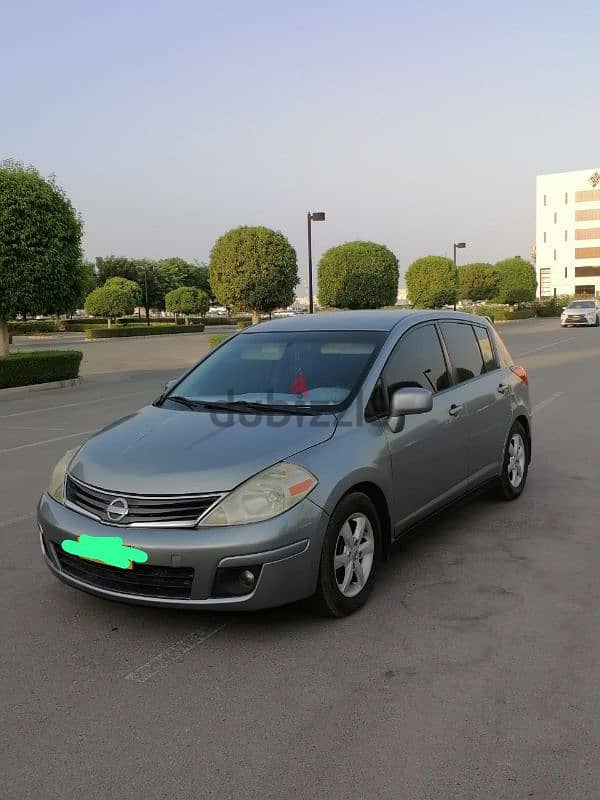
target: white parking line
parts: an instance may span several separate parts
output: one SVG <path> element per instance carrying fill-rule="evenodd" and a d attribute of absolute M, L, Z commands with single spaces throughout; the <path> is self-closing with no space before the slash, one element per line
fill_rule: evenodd
<path fill-rule="evenodd" d="M 559 398 L 565 394 L 564 392 L 558 392 L 551 395 L 544 400 L 537 404 L 533 406 L 532 410 L 532 414 L 536 414 L 541 410 L 546 407 L 555 400 Z"/>
<path fill-rule="evenodd" d="M 36 512 L 31 512 L 26 514 L 6 520 L 0 522 L 0 528 L 10 527 L 10 526 L 19 522 L 31 519 L 36 516 Z"/>
<path fill-rule="evenodd" d="M 116 399 L 119 399 L 145 393 L 147 394 L 149 390 L 138 390 L 136 391 L 113 396 L 103 397 L 95 399 L 82 401 L 30 410 L 26 411 L 16 412 L 4 415 L 0 415 L 0 419 L 16 417 L 31 414 L 46 412 L 79 406 L 104 402 Z"/>
<path fill-rule="evenodd" d="M 4 454 L 39 446 L 67 439 L 96 433 L 98 429 L 95 429 L 74 433 L 50 439 L 38 441 L 0 450 L 0 454 Z"/>
<path fill-rule="evenodd" d="M 551 342 L 536 348 L 517 354 L 517 358 L 531 354 L 540 351 L 544 350 L 566 341 L 569 341 L 575 338 L 574 336 L 568 336 Z"/>
<path fill-rule="evenodd" d="M 203 630 L 193 632 L 168 647 L 163 651 L 127 675 L 126 674 L 125 679 L 143 683 L 176 661 L 180 660 L 184 655 L 226 627 L 226 623 L 217 626 L 207 627 Z"/>

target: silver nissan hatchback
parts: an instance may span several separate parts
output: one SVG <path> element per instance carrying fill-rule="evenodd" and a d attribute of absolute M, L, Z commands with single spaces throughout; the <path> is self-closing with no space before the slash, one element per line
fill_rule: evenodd
<path fill-rule="evenodd" d="M 514 363 L 498 334 L 486 319 L 455 311 L 347 311 L 282 319 L 257 325 L 232 336 L 177 380 L 170 382 L 156 402 L 100 431 L 58 463 L 38 507 L 42 551 L 50 571 L 67 584 L 109 599 L 152 605 L 198 609 L 259 609 L 313 596 L 322 610 L 336 617 L 358 610 L 374 587 L 378 563 L 388 555 L 392 543 L 419 522 L 476 489 L 489 485 L 501 500 L 516 500 L 525 487 L 531 455 L 531 413 L 526 370 Z"/>

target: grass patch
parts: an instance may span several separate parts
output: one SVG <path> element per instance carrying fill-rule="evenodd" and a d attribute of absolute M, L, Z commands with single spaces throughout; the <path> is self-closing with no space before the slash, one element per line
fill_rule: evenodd
<path fill-rule="evenodd" d="M 510 307 L 501 305 L 490 305 L 479 306 L 472 312 L 481 316 L 488 316 L 494 321 L 502 321 L 533 318 L 537 315 L 534 307 L 519 308 L 511 311 Z"/>
<path fill-rule="evenodd" d="M 217 334 L 210 337 L 209 341 L 209 345 L 211 349 L 213 349 L 220 345 L 223 342 L 229 338 L 233 334 Z"/>
<path fill-rule="evenodd" d="M 114 326 L 107 328 L 91 327 L 85 329 L 85 339 L 91 339 L 122 338 L 128 337 L 173 334 L 200 333 L 204 331 L 204 325 L 182 325 L 154 324 L 149 327 L 145 325 L 128 325 L 124 327 Z"/>
<path fill-rule="evenodd" d="M 68 350 L 64 351 L 48 350 L 39 352 L 19 352 L 0 357 L 0 388 L 6 388 L 44 383 L 78 378 L 81 360 L 83 355 L 82 351 Z"/>

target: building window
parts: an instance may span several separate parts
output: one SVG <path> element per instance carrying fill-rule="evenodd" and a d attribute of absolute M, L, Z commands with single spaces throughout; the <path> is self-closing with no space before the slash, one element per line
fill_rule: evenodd
<path fill-rule="evenodd" d="M 553 252 L 553 260 L 556 261 L 557 256 L 557 252 L 555 248 Z"/>
<path fill-rule="evenodd" d="M 600 228 L 587 228 L 583 229 L 575 229 L 575 239 L 579 240 L 600 239 Z"/>
<path fill-rule="evenodd" d="M 600 189 L 594 189 L 581 191 L 576 192 L 576 202 L 582 202 L 595 201 L 600 200 Z"/>
<path fill-rule="evenodd" d="M 586 258 L 584 259 L 600 258 L 600 247 L 583 247 L 577 248 L 576 246 L 575 251 L 575 258 L 579 259 Z"/>
<path fill-rule="evenodd" d="M 583 210 L 576 210 L 575 215 L 575 221 L 591 221 L 600 220 L 600 209 L 587 209 Z"/>
<path fill-rule="evenodd" d="M 557 212 L 554 212 L 554 222 L 556 225 L 557 221 Z"/>
<path fill-rule="evenodd" d="M 547 204 L 547 196 L 545 193 L 543 197 L 543 203 L 545 207 Z"/>
<path fill-rule="evenodd" d="M 543 236 L 543 240 L 545 244 L 547 241 L 547 234 L 544 230 Z"/>
<path fill-rule="evenodd" d="M 575 267 L 575 277 L 600 277 L 600 267 L 587 266 L 589 267 Z"/>
<path fill-rule="evenodd" d="M 564 269 L 564 278 L 566 279 L 568 276 L 568 269 L 566 266 Z"/>
<path fill-rule="evenodd" d="M 568 204 L 568 194 L 569 193 L 565 192 L 565 204 Z"/>
<path fill-rule="evenodd" d="M 568 239 L 568 231 L 569 230 L 565 229 L 564 234 L 564 240 L 567 241 Z"/>
<path fill-rule="evenodd" d="M 579 286 L 575 286 L 575 296 L 591 297 L 593 298 L 595 294 L 595 285 L 581 285 Z"/>

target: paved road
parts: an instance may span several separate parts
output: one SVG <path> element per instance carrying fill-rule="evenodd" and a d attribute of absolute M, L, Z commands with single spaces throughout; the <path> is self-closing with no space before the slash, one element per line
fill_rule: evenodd
<path fill-rule="evenodd" d="M 2 797 L 52 800 L 126 798 L 185 800 L 192 798 L 375 798 L 379 800 L 590 799 L 598 797 L 600 724 L 600 603 L 597 477 L 600 446 L 600 330 L 560 330 L 555 320 L 509 323 L 500 329 L 512 351 L 528 367 L 535 405 L 535 460 L 525 495 L 509 506 L 477 499 L 400 546 L 381 571 L 378 587 L 364 611 L 341 622 L 316 619 L 301 605 L 249 615 L 214 615 L 130 607 L 100 600 L 63 586 L 46 571 L 39 554 L 32 509 L 54 462 L 92 430 L 152 399 L 165 379 L 196 357 L 191 336 L 169 340 L 151 360 L 143 339 L 113 350 L 120 379 L 93 377 L 80 388 L 0 401 L 0 541 L 2 545 L 2 703 L 0 707 Z M 126 369 L 121 361 L 127 352 L 136 364 Z"/>

